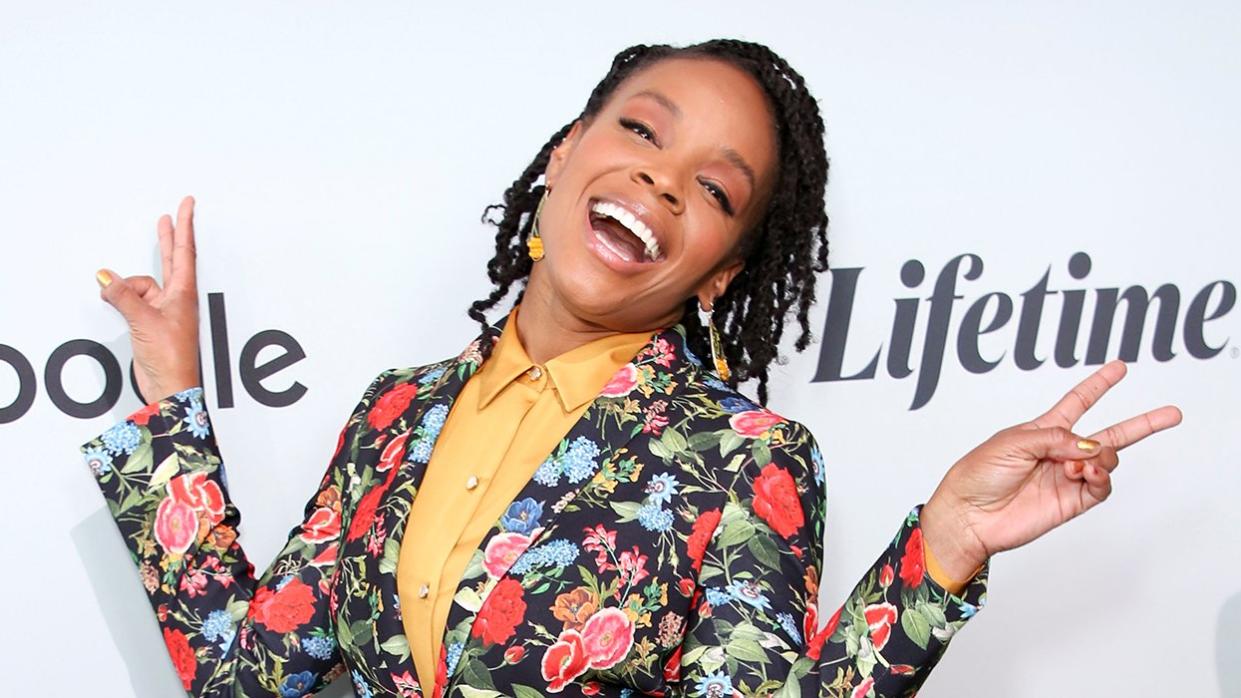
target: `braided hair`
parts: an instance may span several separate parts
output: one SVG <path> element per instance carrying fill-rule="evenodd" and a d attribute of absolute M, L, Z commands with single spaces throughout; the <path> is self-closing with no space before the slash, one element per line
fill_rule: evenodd
<path fill-rule="evenodd" d="M 618 84 L 642 68 L 665 58 L 712 58 L 727 61 L 755 78 L 767 96 L 774 119 L 779 153 L 776 183 L 765 212 L 756 225 L 742 236 L 737 253 L 745 265 L 714 304 L 714 317 L 721 334 L 723 353 L 732 371 L 729 385 L 757 378 L 759 403 L 767 402 L 768 366 L 781 360 L 777 352 L 787 315 L 795 311 L 800 330 L 794 346 L 800 353 L 812 339 L 808 324 L 809 307 L 815 302 L 815 274 L 828 268 L 827 216 L 823 205 L 829 165 L 824 143 L 824 127 L 817 103 L 802 78 L 785 60 L 763 44 L 721 38 L 683 47 L 664 45 L 635 45 L 617 53 L 606 76 L 597 84 L 578 118 L 586 123 L 599 112 Z M 572 129 L 572 121 L 555 132 L 503 196 L 503 202 L 486 207 L 482 220 L 497 227 L 495 255 L 487 264 L 487 274 L 494 287 L 486 297 L 472 302 L 467 314 L 486 328 L 489 324 L 485 313 L 506 296 L 515 282 L 523 282 L 515 302 L 520 303 L 533 262 L 525 252 L 535 210 L 546 186 L 539 181 L 552 153 Z M 697 298 L 689 298 L 682 318 L 691 350 L 700 356 L 710 356 L 708 332 L 697 317 Z M 484 341 L 482 350 L 489 353 L 490 343 Z"/>

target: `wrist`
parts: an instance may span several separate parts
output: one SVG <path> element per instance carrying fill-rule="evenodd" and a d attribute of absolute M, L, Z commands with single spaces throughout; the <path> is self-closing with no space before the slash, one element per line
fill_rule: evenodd
<path fill-rule="evenodd" d="M 971 579 L 987 560 L 988 556 L 959 511 L 946 505 L 943 501 L 933 496 L 923 507 L 920 515 L 923 543 L 932 553 L 941 571 L 954 580 L 963 581 Z"/>

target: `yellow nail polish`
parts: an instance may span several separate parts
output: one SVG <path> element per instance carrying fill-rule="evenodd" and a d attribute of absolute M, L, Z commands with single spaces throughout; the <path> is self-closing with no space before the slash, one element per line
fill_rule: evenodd
<path fill-rule="evenodd" d="M 1089 452 L 1097 451 L 1100 446 L 1099 442 L 1089 439 L 1082 439 L 1077 442 L 1077 447 L 1081 450 Z"/>
<path fill-rule="evenodd" d="M 96 274 L 97 281 L 101 287 L 106 287 L 112 282 L 112 278 L 110 276 L 107 272 L 103 270 L 99 270 Z"/>

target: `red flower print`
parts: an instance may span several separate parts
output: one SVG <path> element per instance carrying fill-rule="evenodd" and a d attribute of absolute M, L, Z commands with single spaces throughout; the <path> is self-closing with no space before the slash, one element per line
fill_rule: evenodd
<path fill-rule="evenodd" d="M 881 651 L 890 637 L 891 624 L 897 621 L 898 613 L 896 607 L 890 603 L 885 602 L 869 605 L 864 610 L 864 616 L 868 625 L 873 646 L 876 651 Z"/>
<path fill-rule="evenodd" d="M 850 698 L 865 698 L 873 688 L 874 680 L 873 676 L 869 676 L 852 691 Z"/>
<path fill-rule="evenodd" d="M 583 685 L 580 690 L 583 695 L 587 696 L 591 696 L 599 694 L 601 690 L 601 686 L 598 682 L 592 681 Z"/>
<path fill-rule="evenodd" d="M 394 672 L 391 673 L 391 678 L 394 686 L 398 691 L 398 695 L 402 698 L 412 698 L 420 694 L 420 685 L 407 669 L 406 671 L 399 675 Z"/>
<path fill-rule="evenodd" d="M 544 680 L 548 681 L 547 692 L 560 693 L 565 686 L 583 673 L 588 667 L 588 659 L 584 648 L 582 636 L 575 630 L 564 630 L 558 639 L 546 652 L 541 661 L 541 669 Z"/>
<path fill-rule="evenodd" d="M 830 619 L 828 623 L 821 631 L 817 631 L 817 605 L 809 604 L 807 608 L 803 629 L 807 640 L 807 656 L 813 660 L 818 660 L 821 653 L 822 647 L 835 631 L 839 621 L 844 606 L 839 607 Z"/>
<path fill-rule="evenodd" d="M 750 438 L 758 438 L 763 436 L 774 426 L 784 421 L 783 417 L 767 409 L 760 409 L 743 411 L 733 415 L 729 421 L 731 427 L 739 435 Z"/>
<path fill-rule="evenodd" d="M 636 367 L 631 363 L 624 365 L 617 371 L 603 388 L 600 394 L 606 397 L 621 397 L 629 394 L 637 384 L 638 373 Z"/>
<path fill-rule="evenodd" d="M 787 540 L 793 536 L 804 523 L 802 508 L 798 497 L 796 485 L 788 472 L 772 463 L 768 463 L 754 482 L 755 495 L 753 505 L 755 511 L 770 527 Z"/>
<path fill-rule="evenodd" d="M 670 683 L 679 682 L 681 670 L 682 646 L 678 645 L 665 664 L 663 668 L 664 679 Z"/>
<path fill-rule="evenodd" d="M 136 411 L 129 416 L 128 419 L 138 425 L 146 426 L 152 416 L 159 414 L 160 408 L 159 403 L 152 403 Z"/>
<path fill-rule="evenodd" d="M 880 585 L 886 588 L 891 585 L 894 580 L 894 571 L 890 564 L 885 564 L 880 573 Z"/>
<path fill-rule="evenodd" d="M 308 520 L 302 527 L 301 539 L 305 542 L 313 544 L 333 540 L 339 536 L 341 525 L 341 519 L 339 513 L 327 507 L 318 507 Z"/>
<path fill-rule="evenodd" d="M 164 639 L 173 664 L 185 690 L 190 691 L 197 669 L 197 664 L 194 652 L 190 646 L 186 636 L 180 629 L 170 629 L 165 627 L 163 631 Z"/>
<path fill-rule="evenodd" d="M 263 587 L 259 589 L 251 603 L 249 612 L 255 621 L 278 633 L 290 633 L 310 620 L 314 612 L 314 594 L 312 588 L 297 578 L 294 578 L 278 590 L 273 591 L 270 587 Z"/>
<path fill-rule="evenodd" d="M 404 447 L 411 432 L 410 430 L 406 430 L 394 438 L 387 444 L 382 452 L 379 462 L 376 466 L 376 472 L 385 472 L 392 468 L 399 460 L 404 452 Z"/>
<path fill-rule="evenodd" d="M 706 548 L 721 519 L 721 512 L 718 508 L 703 513 L 695 520 L 691 533 L 687 541 L 687 554 L 692 562 L 693 569 L 698 570 L 702 564 Z"/>
<path fill-rule="evenodd" d="M 350 526 L 346 536 L 346 541 L 353 541 L 363 536 L 371 527 L 374 521 L 377 508 L 380 501 L 386 493 L 386 483 L 379 485 L 375 485 L 362 497 L 357 506 L 350 522 Z M 397 472 L 393 469 L 392 473 Z"/>
<path fill-rule="evenodd" d="M 195 539 L 198 528 L 198 520 L 192 506 L 168 496 L 160 504 L 157 510 L 154 526 L 155 539 L 167 552 L 180 554 L 185 552 Z"/>
<path fill-rule="evenodd" d="M 925 564 L 923 550 L 923 539 L 921 527 L 914 529 L 906 544 L 904 554 L 899 563 L 900 570 L 899 575 L 906 585 L 915 588 L 921 584 L 925 571 Z"/>
<path fill-rule="evenodd" d="M 587 655 L 589 666 L 594 669 L 607 669 L 621 662 L 627 655 L 633 643 L 634 635 L 634 627 L 632 622 L 624 612 L 616 608 L 606 608 L 599 611 L 588 620 L 581 631 L 583 646 Z"/>
<path fill-rule="evenodd" d="M 501 577 L 524 551 L 528 548 L 532 541 L 530 537 L 519 533 L 507 532 L 496 534 L 488 543 L 484 552 L 483 566 L 489 576 L 497 579 Z"/>
<path fill-rule="evenodd" d="M 521 661 L 525 655 L 525 648 L 521 645 L 515 645 L 506 650 L 503 655 L 505 662 L 509 664 L 515 664 Z"/>
<path fill-rule="evenodd" d="M 367 421 L 375 430 L 383 430 L 392 424 L 400 414 L 404 412 L 416 395 L 418 387 L 415 383 L 402 383 L 391 388 L 378 399 L 367 415 Z"/>
<path fill-rule="evenodd" d="M 169 496 L 190 506 L 197 512 L 205 512 L 213 525 L 222 520 L 225 506 L 222 490 L 215 481 L 209 479 L 206 472 L 194 472 L 177 476 L 171 479 L 166 487 Z"/>
<path fill-rule="evenodd" d="M 632 551 L 621 552 L 619 559 L 619 585 L 635 585 L 650 574 L 645 568 L 649 556 L 640 553 L 638 546 L 633 546 Z M 619 598 L 620 590 L 618 587 L 617 598 Z"/>
<path fill-rule="evenodd" d="M 523 597 L 524 591 L 519 581 L 511 578 L 507 578 L 500 581 L 487 598 L 479 612 L 471 631 L 472 636 L 480 639 L 486 644 L 500 644 L 509 640 L 513 635 L 518 624 L 522 621 L 527 608 Z"/>
<path fill-rule="evenodd" d="M 447 645 L 442 645 L 435 678 L 435 684 L 432 696 L 435 698 L 442 698 L 443 692 L 447 682 L 447 670 L 446 651 Z"/>
<path fill-rule="evenodd" d="M 599 571 L 603 572 L 616 568 L 609 561 L 610 556 L 616 545 L 616 532 L 607 530 L 600 524 L 596 524 L 594 528 L 584 528 L 586 535 L 583 541 L 583 548 L 587 551 L 596 553 L 596 564 Z"/>

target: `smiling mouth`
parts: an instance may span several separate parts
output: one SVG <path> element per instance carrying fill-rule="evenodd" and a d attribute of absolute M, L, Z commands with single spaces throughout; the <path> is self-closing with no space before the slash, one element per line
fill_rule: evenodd
<path fill-rule="evenodd" d="M 628 262 L 645 263 L 657 262 L 663 260 L 663 253 L 655 236 L 648 226 L 626 209 L 618 204 L 607 201 L 594 201 L 590 207 L 589 218 L 591 227 L 599 241 L 620 258 Z"/>

